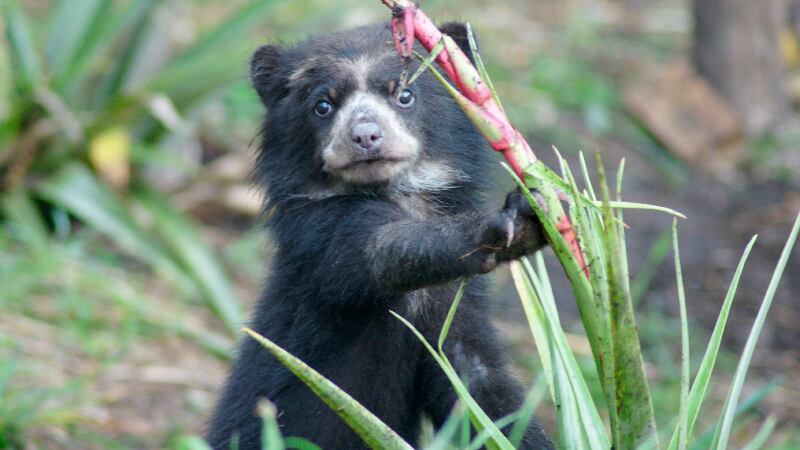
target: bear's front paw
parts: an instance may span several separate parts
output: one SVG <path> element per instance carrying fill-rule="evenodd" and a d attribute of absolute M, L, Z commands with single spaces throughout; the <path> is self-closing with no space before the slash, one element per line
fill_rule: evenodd
<path fill-rule="evenodd" d="M 518 189 L 508 194 L 503 208 L 495 214 L 489 216 L 484 223 L 484 228 L 479 237 L 479 241 L 474 249 L 462 257 L 468 273 L 486 273 L 491 271 L 500 263 L 512 260 L 533 253 L 546 244 L 541 224 L 536 216 L 527 199 Z M 534 190 L 533 195 L 539 195 Z"/>
<path fill-rule="evenodd" d="M 515 259 L 534 252 L 545 245 L 544 233 L 541 225 L 526 197 L 518 188 L 508 194 L 503 208 L 489 221 L 486 236 L 492 245 L 500 247 L 496 254 L 499 262 Z M 534 190 L 534 196 L 539 195 Z"/>

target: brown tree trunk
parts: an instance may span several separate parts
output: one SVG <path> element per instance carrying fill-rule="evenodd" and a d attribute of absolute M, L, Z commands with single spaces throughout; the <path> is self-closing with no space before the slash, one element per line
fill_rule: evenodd
<path fill-rule="evenodd" d="M 752 135 L 764 132 L 774 125 L 787 108 L 787 97 L 784 90 L 783 75 L 784 68 L 779 41 L 780 30 L 785 26 L 787 14 L 785 0 L 693 0 L 695 24 L 694 59 L 697 69 L 721 95 L 725 97 L 738 112 L 748 133 Z"/>

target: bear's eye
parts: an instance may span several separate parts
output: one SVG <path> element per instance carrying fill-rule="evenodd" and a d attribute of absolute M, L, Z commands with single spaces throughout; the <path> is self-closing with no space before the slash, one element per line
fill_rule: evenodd
<path fill-rule="evenodd" d="M 400 107 L 405 108 L 409 108 L 414 103 L 415 99 L 415 95 L 411 90 L 407 89 L 403 89 L 395 98 L 395 103 Z"/>
<path fill-rule="evenodd" d="M 329 116 L 333 112 L 334 108 L 332 104 L 328 100 L 322 99 L 316 102 L 314 107 L 314 111 L 316 115 L 323 118 Z"/>

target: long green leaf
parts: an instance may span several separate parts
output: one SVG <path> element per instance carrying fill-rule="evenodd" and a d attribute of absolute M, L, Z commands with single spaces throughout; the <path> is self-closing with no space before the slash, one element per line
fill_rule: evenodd
<path fill-rule="evenodd" d="M 424 73 L 433 64 L 435 59 L 444 48 L 444 42 L 442 39 L 437 45 L 432 48 L 430 53 L 422 60 L 420 64 L 412 75 L 408 79 L 407 84 L 413 84 L 416 79 Z"/>
<path fill-rule="evenodd" d="M 547 274 L 542 270 L 537 274 L 528 261 L 524 259 L 511 265 L 512 274 L 539 352 L 551 390 L 554 403 L 561 406 L 557 418 L 559 422 L 559 435 L 565 448 L 581 448 L 604 449 L 610 445 L 595 405 L 569 346 L 560 324 L 551 291 L 543 281 Z M 537 263 L 544 265 L 541 255 L 537 253 Z"/>
<path fill-rule="evenodd" d="M 337 413 L 370 447 L 391 450 L 412 450 L 411 446 L 366 408 L 339 387 L 303 362 L 268 339 L 248 328 L 243 328 L 244 332 L 258 342 L 311 389 L 314 393 Z"/>
<path fill-rule="evenodd" d="M 464 450 L 478 450 L 484 447 L 485 443 L 492 437 L 493 430 L 483 430 L 475 436 L 475 437 Z M 502 429 L 511 426 L 516 419 L 516 414 L 512 413 L 497 420 L 494 423 L 497 429 Z"/>
<path fill-rule="evenodd" d="M 273 8 L 285 2 L 287 0 L 251 0 L 247 5 L 237 10 L 228 18 L 220 24 L 216 25 L 213 31 L 206 34 L 175 59 L 174 64 L 179 65 L 195 58 L 217 53 L 217 50 L 234 42 L 241 41 L 244 36 L 257 26 L 263 23 L 264 18 L 271 12 Z"/>
<path fill-rule="evenodd" d="M 15 0 L 0 0 L 5 24 L 5 31 L 11 54 L 11 64 L 17 74 L 17 84 L 23 88 L 30 89 L 41 80 L 39 59 L 29 27 L 27 19 L 17 4 Z"/>
<path fill-rule="evenodd" d="M 590 200 L 595 201 L 597 200 L 596 194 L 593 187 L 589 174 L 587 165 L 582 151 L 579 151 L 579 162 L 581 169 L 582 174 L 586 188 L 588 191 L 588 195 Z"/>
<path fill-rule="evenodd" d="M 584 268 L 580 265 L 566 242 L 545 210 L 533 196 L 528 188 L 538 189 L 545 188 L 546 180 L 539 178 L 534 174 L 525 173 L 525 184 L 520 180 L 509 166 L 503 162 L 502 166 L 517 183 L 543 227 L 546 236 L 561 263 L 570 282 L 588 339 L 595 355 L 601 354 L 603 350 L 603 344 L 600 339 L 602 326 L 599 320 L 594 302 L 592 287 L 583 272 Z M 548 205 L 549 209 L 555 205 Z"/>
<path fill-rule="evenodd" d="M 130 3 L 124 10 L 117 12 L 117 8 L 112 8 L 92 30 L 76 56 L 54 82 L 54 88 L 73 104 L 83 108 L 88 108 L 93 104 L 105 104 L 101 99 L 110 92 L 116 92 L 117 85 L 110 80 L 116 80 L 117 84 L 123 78 L 134 52 L 138 47 L 144 26 L 158 4 L 157 0 L 137 0 Z M 95 78 L 102 76 L 100 82 Z"/>
<path fill-rule="evenodd" d="M 207 246 L 197 230 L 197 226 L 152 192 L 140 187 L 134 191 L 134 195 L 145 207 L 153 218 L 156 231 L 163 237 L 163 241 L 202 290 L 210 307 L 232 335 L 237 335 L 243 321 L 243 315 L 226 273 L 209 246 Z"/>
<path fill-rule="evenodd" d="M 129 84 L 136 67 L 144 65 L 139 59 L 144 51 L 145 43 L 149 37 L 148 33 L 151 29 L 151 18 L 157 4 L 157 0 L 140 0 L 133 5 L 126 16 L 125 26 L 121 28 L 125 34 L 125 44 L 120 54 L 111 60 L 110 67 L 105 70 L 105 74 L 92 89 L 90 103 L 95 109 L 108 108 L 114 101 L 121 102 L 119 97 L 122 93 L 123 87 Z M 117 116 L 114 120 L 120 120 Z"/>
<path fill-rule="evenodd" d="M 572 222 L 578 237 L 587 265 L 594 261 L 604 261 L 605 250 L 603 241 L 604 233 L 598 222 L 603 220 L 601 215 L 596 222 L 590 217 L 598 213 L 588 211 L 587 203 L 579 191 L 568 162 L 561 157 L 560 153 L 556 150 L 555 152 L 559 160 L 562 171 L 568 183 L 574 204 L 570 211 Z M 594 314 L 597 318 L 600 336 L 610 336 L 610 304 L 607 269 L 604 264 L 593 264 L 588 271 L 594 297 Z M 614 386 L 613 379 L 613 358 L 595 358 L 595 364 L 599 375 L 603 383 L 604 390 L 609 397 L 613 397 Z M 602 354 L 607 355 L 612 354 L 611 340 L 604 339 L 603 344 Z M 617 419 L 615 411 L 611 409 L 610 420 L 613 425 Z"/>
<path fill-rule="evenodd" d="M 555 188 L 564 193 L 571 192 L 571 188 L 568 182 L 551 169 L 544 164 L 541 160 L 538 160 L 525 169 L 529 174 L 535 176 L 552 184 Z M 681 218 L 686 219 L 685 215 L 672 209 L 660 206 L 642 203 L 615 201 L 610 201 L 611 207 L 615 209 L 634 209 L 647 210 L 665 213 Z M 602 214 L 602 202 L 594 199 L 594 193 L 591 193 L 591 197 L 585 194 L 580 194 L 588 206 Z M 565 164 L 565 160 L 560 159 L 561 164 Z M 587 181 L 587 187 L 591 185 Z M 557 158 L 562 158 L 559 154 Z M 588 173 L 583 176 L 588 177 Z M 574 198 L 569 200 L 574 202 Z"/>
<path fill-rule="evenodd" d="M 763 301 L 750 332 L 741 357 L 727 398 L 723 409 L 724 413 L 716 432 L 713 447 L 722 450 L 726 449 L 733 424 L 733 420 L 736 408 L 756 345 L 782 276 L 800 230 L 800 214 L 798 214 L 769 284 Z"/>
<path fill-rule="evenodd" d="M 490 450 L 495 449 L 514 450 L 510 442 L 495 425 L 470 394 L 467 388 L 461 380 L 459 375 L 444 355 L 437 352 L 419 331 L 407 320 L 393 311 L 389 312 L 403 323 L 407 327 L 412 331 L 429 352 L 448 378 L 460 400 L 469 412 L 473 424 L 479 432 L 485 430 L 492 430 L 492 436 L 487 442 L 487 446 Z"/>
<path fill-rule="evenodd" d="M 606 264 L 609 283 L 608 288 L 609 292 L 611 319 L 610 325 L 613 354 L 615 397 L 609 399 L 609 405 L 616 409 L 618 417 L 617 427 L 611 430 L 616 448 L 634 448 L 656 432 L 653 408 L 643 362 L 628 284 L 620 233 L 623 229 L 617 226 L 611 207 L 608 187 L 602 162 L 597 154 L 597 167 L 603 205 L 603 221 L 605 226 Z"/>
<path fill-rule="evenodd" d="M 49 31 L 49 37 L 46 47 L 46 54 L 52 74 L 58 79 L 65 73 L 70 71 L 71 65 L 80 60 L 80 54 L 97 41 L 99 31 L 108 20 L 109 12 L 113 2 L 109 0 L 61 0 L 56 8 Z"/>
<path fill-rule="evenodd" d="M 673 218 L 672 229 L 672 237 L 675 269 L 679 303 L 681 326 L 681 392 L 679 402 L 679 417 L 678 426 L 679 436 L 678 445 L 679 449 L 684 450 L 687 448 L 688 436 L 688 416 L 687 411 L 688 403 L 690 370 L 689 363 L 689 345 L 688 322 L 683 279 L 678 242 L 677 222 Z"/>
<path fill-rule="evenodd" d="M 528 258 L 522 258 L 521 263 L 533 284 L 535 290 L 541 303 L 548 330 L 548 335 L 552 343 L 552 348 L 556 350 L 555 354 L 563 368 L 563 372 L 567 375 L 568 385 L 576 404 L 578 417 L 584 429 L 587 448 L 607 448 L 611 445 L 608 439 L 598 411 L 582 373 L 567 340 L 560 322 L 554 296 L 541 252 L 535 254 L 537 268 L 535 271 Z"/>
<path fill-rule="evenodd" d="M 542 364 L 542 371 L 550 389 L 551 397 L 554 401 L 556 400 L 554 371 L 550 354 L 549 337 L 548 331 L 545 325 L 546 321 L 545 315 L 538 298 L 532 283 L 532 277 L 527 276 L 520 262 L 515 261 L 510 264 L 510 269 L 515 286 L 523 307 L 524 312 Z"/>
<path fill-rule="evenodd" d="M 154 240 L 152 236 L 138 224 L 123 206 L 125 202 L 94 178 L 91 172 L 83 165 L 75 163 L 64 167 L 53 176 L 38 183 L 35 188 L 38 195 L 62 207 L 99 231 L 105 234 L 124 250 L 150 264 L 158 271 L 162 272 L 167 278 L 173 280 L 182 291 L 187 292 L 193 288 L 194 284 L 177 264 L 162 250 L 160 242 Z"/>
<path fill-rule="evenodd" d="M 776 377 L 757 389 L 738 405 L 736 409 L 734 419 L 741 417 L 747 413 L 753 411 L 764 399 L 778 388 L 782 382 L 782 377 Z M 690 446 L 690 450 L 707 450 L 712 448 L 712 442 L 714 438 L 717 426 L 713 426 L 708 428 L 705 432 L 696 439 L 692 440 Z"/>
<path fill-rule="evenodd" d="M 251 45 L 243 43 L 237 43 L 217 52 L 202 54 L 178 64 L 173 64 L 160 71 L 152 78 L 139 84 L 125 88 L 126 94 L 136 97 L 149 95 L 155 93 L 163 93 L 171 99 L 179 110 L 186 108 L 205 98 L 208 94 L 233 81 L 244 78 L 245 73 L 242 69 L 242 61 L 246 61 L 251 51 Z"/>
<path fill-rule="evenodd" d="M 691 387 L 687 402 L 687 435 L 691 436 L 700 409 L 711 381 L 711 377 L 720 347 L 734 297 L 747 260 L 757 238 L 755 235 L 748 243 L 738 264 L 728 290 L 705 353 Z M 674 450 L 678 449 L 679 431 L 676 427 L 669 444 L 668 450 Z"/>
<path fill-rule="evenodd" d="M 455 317 L 456 312 L 465 291 L 466 286 L 469 282 L 469 278 L 464 278 L 459 285 L 459 287 L 452 303 L 449 309 L 438 339 L 437 347 L 440 353 L 443 354 L 443 347 L 450 328 Z"/>
<path fill-rule="evenodd" d="M 614 201 L 609 202 L 611 208 L 618 209 L 631 209 L 646 210 L 665 213 L 671 215 L 684 219 L 688 218 L 685 215 L 672 209 L 660 206 L 648 204 L 632 202 Z M 598 207 L 602 206 L 602 202 L 598 201 L 596 202 L 592 202 L 593 205 Z"/>

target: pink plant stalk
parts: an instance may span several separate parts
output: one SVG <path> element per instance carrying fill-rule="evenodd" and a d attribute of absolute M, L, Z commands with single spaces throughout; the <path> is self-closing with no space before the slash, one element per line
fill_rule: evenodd
<path fill-rule="evenodd" d="M 445 73 L 453 82 L 458 92 L 454 93 L 454 97 L 470 119 L 479 129 L 485 138 L 495 150 L 501 153 L 517 175 L 524 180 L 523 170 L 538 159 L 522 135 L 510 122 L 504 112 L 494 99 L 491 91 L 475 67 L 452 38 L 440 32 L 430 19 L 415 4 L 408 0 L 382 0 L 392 11 L 391 29 L 398 54 L 408 62 L 413 55 L 413 47 L 416 39 L 429 52 L 442 41 L 444 48 L 438 54 L 435 60 Z M 588 278 L 589 273 L 577 236 L 568 217 L 561 207 L 556 211 L 549 211 L 558 231 L 567 243 Z"/>

